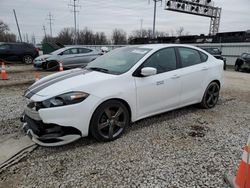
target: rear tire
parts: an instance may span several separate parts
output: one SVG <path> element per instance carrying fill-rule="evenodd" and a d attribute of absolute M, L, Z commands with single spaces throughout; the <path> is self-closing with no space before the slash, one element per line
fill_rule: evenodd
<path fill-rule="evenodd" d="M 112 141 L 120 137 L 123 133 L 125 129 L 129 124 L 130 122 L 130 118 L 128 110 L 126 106 L 121 102 L 117 100 L 110 100 L 108 101 L 103 103 L 97 108 L 93 114 L 90 125 L 90 132 L 95 139 L 99 141 L 105 141 L 103 142 Z"/>
<path fill-rule="evenodd" d="M 212 108 L 217 104 L 219 96 L 220 88 L 220 86 L 215 82 L 213 82 L 209 84 L 205 92 L 201 103 L 200 104 L 201 107 L 207 109 Z"/>
<path fill-rule="evenodd" d="M 28 64 L 32 64 L 33 60 L 33 57 L 29 55 L 25 55 L 24 57 L 23 55 L 22 61 L 23 59 L 23 63 Z"/>

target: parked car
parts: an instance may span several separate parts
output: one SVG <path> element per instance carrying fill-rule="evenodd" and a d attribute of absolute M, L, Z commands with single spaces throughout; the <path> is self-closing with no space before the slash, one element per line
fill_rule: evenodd
<path fill-rule="evenodd" d="M 59 49 L 55 51 L 50 54 L 42 55 L 38 57 L 34 60 L 34 67 L 37 68 L 41 68 L 45 70 L 55 70 L 59 69 L 59 62 L 62 62 L 63 67 L 66 68 L 74 68 L 78 67 L 85 66 L 90 62 L 92 61 L 101 55 L 101 53 L 96 50 L 83 47 L 79 46 L 73 46 L 69 47 L 66 47 Z"/>
<path fill-rule="evenodd" d="M 206 51 L 212 55 L 216 58 L 224 61 L 224 70 L 226 70 L 226 66 L 227 66 L 226 62 L 226 58 L 223 57 L 222 54 L 221 50 L 218 48 L 210 47 L 212 48 L 201 48 Z"/>
<path fill-rule="evenodd" d="M 26 43 L 22 42 L 18 42 L 14 43 L 1 43 L 0 46 L 0 59 L 2 59 L 8 61 L 21 61 L 27 64 L 31 64 L 32 63 L 34 58 L 36 58 L 39 54 L 39 50 L 37 49 L 31 44 Z"/>
<path fill-rule="evenodd" d="M 244 53 L 239 57 L 238 57 L 235 63 L 235 71 L 248 70 L 250 70 L 250 53 Z"/>
<path fill-rule="evenodd" d="M 128 125 L 132 122 L 154 115 L 189 105 L 198 103 L 204 108 L 213 108 L 218 101 L 220 89 L 223 83 L 223 61 L 217 59 L 208 53 L 198 48 L 187 45 L 167 44 L 154 44 L 150 45 L 133 46 L 118 48 L 98 58 L 89 64 L 84 68 L 79 68 L 53 74 L 38 81 L 26 90 L 25 97 L 31 102 L 25 108 L 23 117 L 21 119 L 24 123 L 23 127 L 25 131 L 31 138 L 35 142 L 40 145 L 47 146 L 54 146 L 66 144 L 85 136 L 92 134 L 98 141 L 111 141 L 120 137 Z"/>

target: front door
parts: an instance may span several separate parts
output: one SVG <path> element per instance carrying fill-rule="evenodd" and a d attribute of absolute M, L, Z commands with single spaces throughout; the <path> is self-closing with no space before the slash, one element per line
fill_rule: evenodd
<path fill-rule="evenodd" d="M 181 88 L 180 77 L 180 71 L 178 68 L 175 50 L 174 48 L 166 48 L 158 51 L 148 58 L 140 67 L 138 71 L 144 67 L 151 67 L 156 68 L 157 74 L 152 76 L 144 77 L 134 77 L 136 85 L 137 97 L 137 115 L 138 119 L 151 115 L 169 110 L 178 107 L 179 103 L 180 93 Z"/>

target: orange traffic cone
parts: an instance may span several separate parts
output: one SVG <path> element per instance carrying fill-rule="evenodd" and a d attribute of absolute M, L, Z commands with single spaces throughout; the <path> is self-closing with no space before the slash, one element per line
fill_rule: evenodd
<path fill-rule="evenodd" d="M 1 73 L 1 79 L 3 80 L 7 80 L 7 75 L 4 62 L 2 62 Z"/>
<path fill-rule="evenodd" d="M 236 177 L 234 177 L 226 176 L 225 179 L 231 186 L 231 187 L 236 188 L 250 188 L 250 136 L 247 143 L 247 145 L 244 149 L 242 159 L 239 166 Z"/>
<path fill-rule="evenodd" d="M 62 62 L 59 62 L 59 71 L 63 71 L 63 66 Z"/>
<path fill-rule="evenodd" d="M 37 71 L 35 74 L 35 81 L 38 81 L 40 76 L 39 77 L 39 73 Z"/>

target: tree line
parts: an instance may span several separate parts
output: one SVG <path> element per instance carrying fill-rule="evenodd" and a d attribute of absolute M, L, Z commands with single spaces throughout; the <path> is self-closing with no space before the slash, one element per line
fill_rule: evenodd
<path fill-rule="evenodd" d="M 9 32 L 9 26 L 1 20 L 0 21 L 0 42 L 15 42 L 16 40 L 16 35 L 12 33 Z"/>
<path fill-rule="evenodd" d="M 122 29 L 115 28 L 112 32 L 110 37 L 109 37 L 103 32 L 94 32 L 88 28 L 86 26 L 84 29 L 80 30 L 75 34 L 75 32 L 73 28 L 64 28 L 60 31 L 56 37 L 52 37 L 48 35 L 45 35 L 42 40 L 42 43 L 47 42 L 57 42 L 66 45 L 78 44 L 83 45 L 110 45 L 108 44 L 121 45 L 128 44 L 131 39 L 136 38 L 153 38 L 153 33 L 152 29 L 147 29 L 135 30 L 128 34 Z M 0 42 L 13 42 L 17 41 L 17 38 L 15 34 L 9 32 L 9 28 L 7 24 L 0 20 Z M 170 36 L 168 32 L 159 31 L 155 31 L 155 36 L 160 37 L 165 37 Z M 180 26 L 180 29 L 176 30 L 176 36 L 180 36 L 184 34 L 184 28 Z"/>

